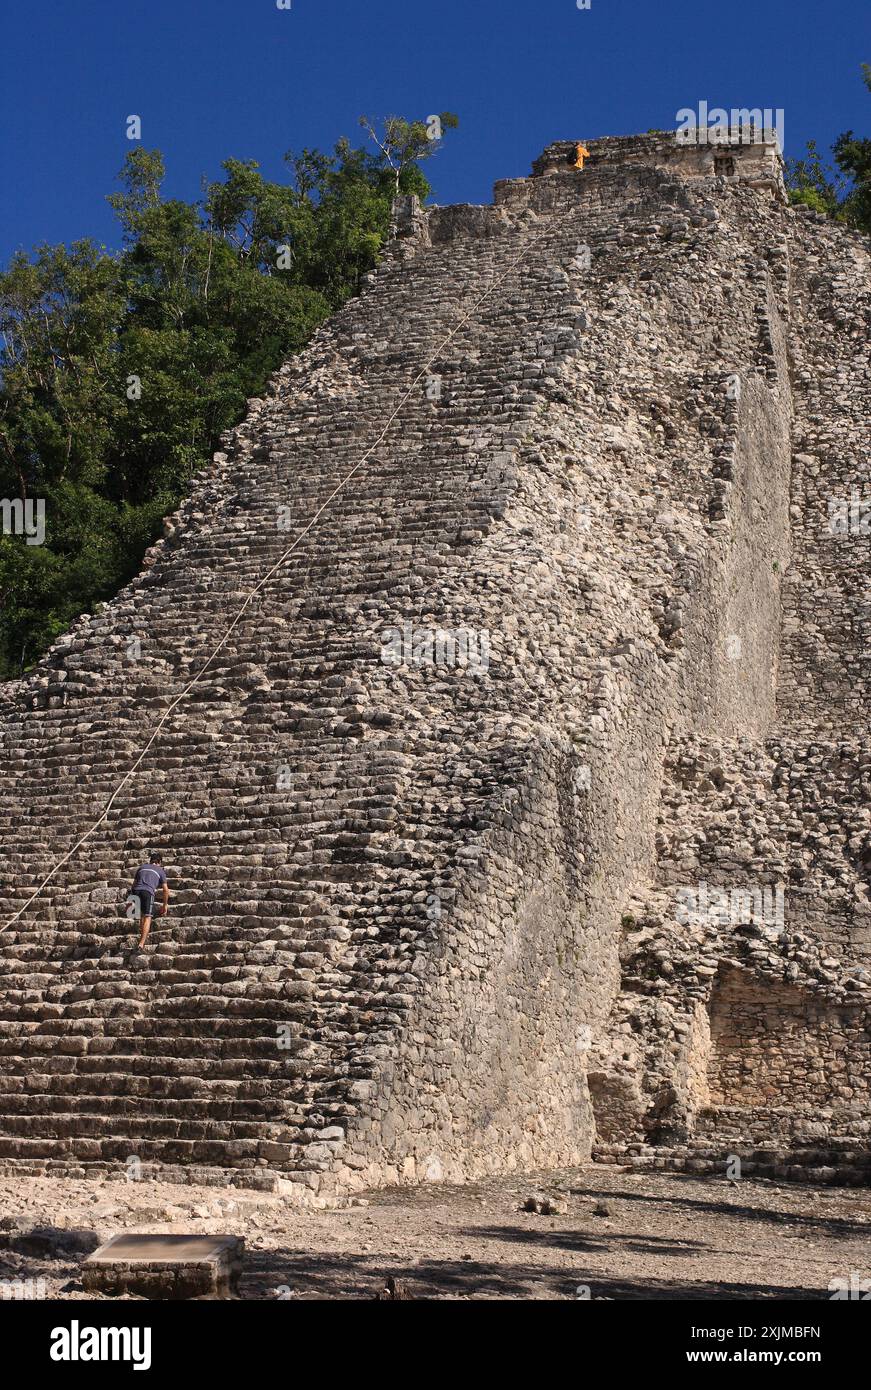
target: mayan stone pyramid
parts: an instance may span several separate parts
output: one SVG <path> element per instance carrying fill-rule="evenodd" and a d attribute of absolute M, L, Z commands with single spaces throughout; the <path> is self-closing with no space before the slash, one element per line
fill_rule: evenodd
<path fill-rule="evenodd" d="M 0 1162 L 8 1172 L 123 1173 L 132 1160 L 167 1177 L 249 1182 L 313 1201 L 378 1182 L 443 1180 L 601 1159 L 712 1169 L 733 1153 L 767 1173 L 868 1180 L 871 812 L 868 447 L 871 280 L 867 240 L 785 201 L 777 147 L 738 140 L 690 148 L 653 134 L 591 141 L 581 169 L 573 141 L 549 146 L 528 178 L 498 182 L 493 206 L 428 207 L 400 199 L 386 256 L 364 289 L 277 376 L 196 482 L 138 578 L 59 641 L 26 679 L 1 687 Z M 174 895 L 139 955 L 124 902 L 134 868 L 152 848 L 162 852 Z"/>

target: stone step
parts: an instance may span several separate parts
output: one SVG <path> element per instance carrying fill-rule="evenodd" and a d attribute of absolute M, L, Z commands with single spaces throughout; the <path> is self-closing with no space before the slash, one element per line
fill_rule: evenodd
<path fill-rule="evenodd" d="M 306 1145 L 299 1123 L 284 1120 L 280 1115 L 268 1120 L 218 1114 L 212 1116 L 193 1102 L 186 1107 L 182 1105 L 161 1107 L 142 1113 L 100 1107 L 89 1113 L 84 1105 L 78 1105 L 66 1112 L 52 1109 L 33 1115 L 12 1114 L 4 1116 L 0 1130 L 0 1154 L 8 1143 L 45 1139 L 100 1139 L 106 1135 L 126 1138 L 131 1145 L 141 1140 L 153 1143 L 165 1140 L 172 1141 L 182 1136 L 189 1141 L 260 1141 L 281 1142 L 286 1152 L 281 1156 L 290 1162 L 301 1157 Z M 297 1114 L 296 1119 L 300 1123 L 304 1117 Z"/>
<path fill-rule="evenodd" d="M 137 1136 L 136 1156 L 141 1162 L 199 1164 L 210 1166 L 253 1164 L 264 1155 L 261 1151 L 264 1147 L 272 1148 L 279 1160 L 285 1157 L 291 1164 L 298 1154 L 292 1146 L 267 1145 L 265 1141 L 247 1138 L 185 1140 L 181 1138 L 163 1140 Z M 47 1135 L 36 1138 L 0 1136 L 0 1159 L 21 1159 L 28 1161 L 53 1158 L 62 1161 L 126 1163 L 131 1153 L 130 1139 L 123 1135 L 106 1135 L 104 1130 L 104 1136 L 99 1138 L 72 1135 L 64 1137 Z"/>
<path fill-rule="evenodd" d="M 740 1177 L 799 1182 L 816 1185 L 871 1186 L 871 1151 L 867 1148 L 843 1148 L 830 1143 L 823 1147 L 808 1149 L 786 1147 L 763 1149 L 741 1144 L 726 1145 L 684 1146 L 680 1148 L 647 1147 L 621 1152 L 618 1146 L 602 1146 L 594 1150 L 593 1157 L 596 1162 L 627 1165 L 636 1171 L 670 1171 L 723 1176 L 737 1173 L 735 1159 L 740 1160 Z"/>
<path fill-rule="evenodd" d="M 364 1049 L 352 1049 L 350 1035 L 323 1033 L 312 1037 L 302 1033 L 290 1035 L 287 1047 L 278 1047 L 283 1040 L 271 1033 L 244 1035 L 206 1035 L 151 1031 L 116 1033 L 104 1039 L 97 1032 L 87 1047 L 81 1033 L 65 1041 L 61 1034 L 34 1039 L 21 1038 L 28 1054 L 22 1057 L 5 1039 L 2 1048 L 6 1077 L 28 1077 L 27 1058 L 35 1075 L 44 1072 L 59 1075 L 116 1074 L 120 1068 L 141 1057 L 145 1075 L 155 1074 L 148 1064 L 164 1055 L 166 1076 L 200 1075 L 205 1078 L 226 1076 L 255 1075 L 268 1079 L 310 1076 L 319 1082 L 330 1073 L 340 1078 L 367 1065 Z M 354 1055 L 354 1068 L 345 1060 Z"/>

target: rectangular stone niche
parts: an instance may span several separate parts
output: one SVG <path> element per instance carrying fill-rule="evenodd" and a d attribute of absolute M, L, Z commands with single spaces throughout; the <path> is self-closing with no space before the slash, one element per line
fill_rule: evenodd
<path fill-rule="evenodd" d="M 180 1300 L 196 1298 L 226 1298 L 236 1294 L 244 1253 L 244 1239 L 227 1235 L 124 1234 L 116 1236 L 93 1253 L 82 1265 L 82 1279 L 86 1290 L 108 1295 L 137 1294 L 153 1300 Z"/>

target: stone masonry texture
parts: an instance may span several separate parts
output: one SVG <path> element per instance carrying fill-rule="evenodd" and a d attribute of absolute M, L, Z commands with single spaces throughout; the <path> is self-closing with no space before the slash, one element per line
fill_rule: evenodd
<path fill-rule="evenodd" d="M 785 201 L 779 152 L 767 144 L 680 147 L 670 133 L 592 141 L 584 170 L 573 168 L 576 141 L 550 145 L 527 178 L 498 182 L 493 206 L 428 207 L 399 199 L 387 254 L 364 288 L 275 378 L 203 472 L 132 584 L 61 638 L 27 678 L 1 687 L 0 1165 L 17 1173 L 122 1174 L 131 1163 L 168 1177 L 272 1185 L 314 1203 L 372 1184 L 461 1179 L 588 1160 L 703 1167 L 736 1153 L 781 1175 L 868 1180 L 871 1084 L 871 750 L 869 746 L 869 241 Z M 152 848 L 162 851 L 174 896 L 145 953 L 135 954 L 123 904 L 133 871 Z M 100 825 L 17 917 L 35 888 L 94 822 L 170 706 L 201 670 Z M 293 550 L 240 614 L 247 596 L 296 540 Z"/>

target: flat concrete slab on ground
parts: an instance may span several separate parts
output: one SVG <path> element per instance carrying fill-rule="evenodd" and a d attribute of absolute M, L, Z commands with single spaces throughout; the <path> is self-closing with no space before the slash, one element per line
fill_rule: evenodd
<path fill-rule="evenodd" d="M 245 1241 L 240 1237 L 229 1235 L 123 1233 L 114 1237 L 91 1255 L 82 1265 L 82 1280 L 86 1290 L 110 1295 L 139 1294 L 149 1299 L 176 1300 L 195 1298 L 223 1298 L 235 1295 L 242 1268 Z"/>

